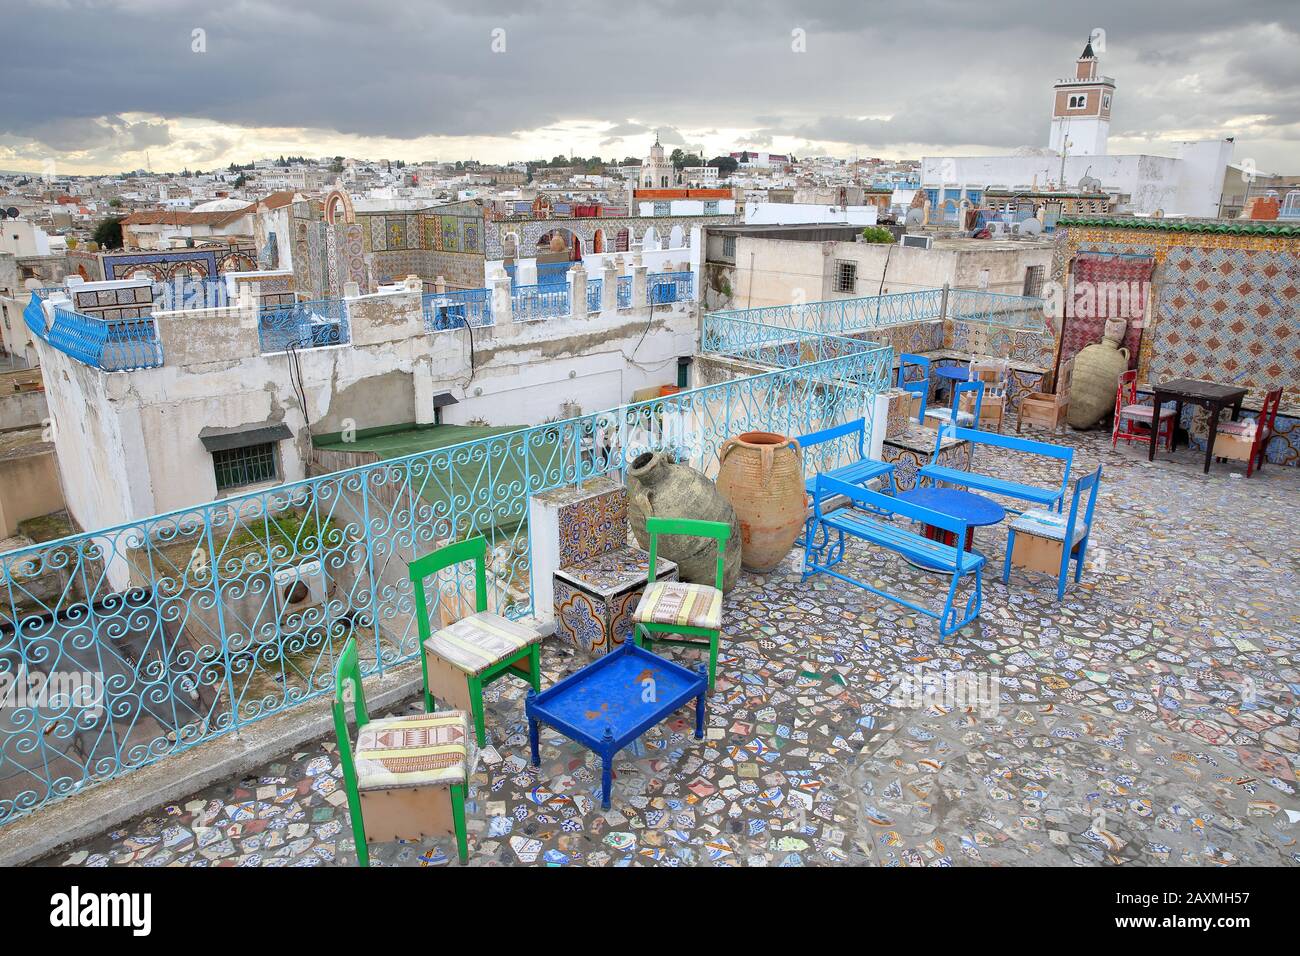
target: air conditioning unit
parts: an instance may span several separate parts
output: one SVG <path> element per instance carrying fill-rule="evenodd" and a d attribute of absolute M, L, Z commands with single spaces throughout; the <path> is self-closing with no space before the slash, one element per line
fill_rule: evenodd
<path fill-rule="evenodd" d="M 326 601 L 325 584 L 321 571 L 321 564 L 319 560 L 311 560 L 293 567 L 282 568 L 274 573 L 277 606 L 281 609 L 281 613 L 298 612 L 308 607 L 322 604 Z"/>
<path fill-rule="evenodd" d="M 933 237 L 928 235 L 921 235 L 905 234 L 899 237 L 899 246 L 924 249 L 929 249 L 932 247 Z"/>

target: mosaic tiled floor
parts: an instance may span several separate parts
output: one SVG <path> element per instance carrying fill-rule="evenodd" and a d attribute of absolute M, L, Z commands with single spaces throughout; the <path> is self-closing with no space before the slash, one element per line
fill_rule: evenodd
<path fill-rule="evenodd" d="M 725 606 L 726 634 L 704 742 L 692 739 L 691 707 L 619 756 L 611 812 L 599 809 L 599 767 L 589 752 L 544 730 L 541 772 L 529 769 L 521 682 L 499 682 L 488 689 L 491 746 L 482 753 L 469 801 L 471 864 L 642 865 L 1258 864 L 1300 864 L 1300 607 L 1292 514 L 1300 497 L 1300 470 L 1272 467 L 1247 481 L 1222 464 L 1204 477 L 1197 453 L 1184 451 L 1148 466 L 1143 448 L 1116 452 L 1096 433 L 1061 437 L 1077 448 L 1077 474 L 1105 464 L 1089 567 L 1058 606 L 1052 582 L 1015 573 L 1009 588 L 1000 583 L 1005 531 L 982 528 L 978 542 L 989 556 L 982 618 L 946 644 L 937 643 L 934 622 L 831 579 L 799 583 L 795 553 L 771 576 L 746 575 Z M 157 810 L 43 863 L 81 865 L 351 865 L 355 856 L 332 738 L 260 768 L 256 773 Z M 938 583 L 889 556 L 859 549 L 856 572 L 932 598 Z M 374 865 L 445 865 L 455 848 L 446 841 L 372 847 Z M 909 693 L 900 680 L 913 673 L 931 690 L 947 671 L 969 674 L 969 690 L 1000 680 L 1000 693 L 956 701 Z M 552 639 L 542 659 L 548 684 L 579 667 L 583 660 Z"/>

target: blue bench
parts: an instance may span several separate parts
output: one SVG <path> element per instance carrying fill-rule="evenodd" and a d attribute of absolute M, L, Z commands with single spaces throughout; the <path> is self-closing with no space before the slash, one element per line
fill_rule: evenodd
<path fill-rule="evenodd" d="M 982 602 L 981 572 L 986 561 L 982 555 L 964 548 L 968 525 L 966 521 L 851 484 L 827 475 L 817 475 L 814 499 L 814 523 L 820 531 L 820 543 L 805 548 L 804 580 L 817 573 L 825 573 L 938 620 L 941 640 L 977 618 Z M 950 576 L 945 602 L 940 611 L 925 607 L 833 569 L 845 558 L 846 538 L 862 540 L 913 559 Z M 923 536 L 889 520 L 895 516 L 952 532 L 954 544 L 948 545 Z M 974 591 L 967 599 L 961 620 L 954 605 L 959 580 L 974 575 Z M 827 514 L 822 512 L 821 502 L 836 496 L 848 498 L 854 507 Z M 809 541 L 815 541 L 817 536 L 810 530 Z"/>
<path fill-rule="evenodd" d="M 931 462 L 918 471 L 918 480 L 927 479 L 936 486 L 941 482 L 974 490 L 997 494 L 1026 501 L 1060 511 L 1067 491 L 1074 449 L 1053 444 L 990 432 L 945 425 L 939 429 Z M 1059 488 L 1046 488 L 937 464 L 941 443 L 944 436 L 951 436 L 971 442 L 972 463 L 976 446 L 984 445 L 1025 454 L 1033 454 L 1056 459 L 1064 462 L 1062 479 Z"/>
<path fill-rule="evenodd" d="M 847 437 L 856 438 L 857 460 L 819 473 L 855 485 L 864 486 L 870 481 L 883 477 L 887 478 L 890 495 L 897 493 L 894 481 L 894 464 L 870 459 L 866 453 L 866 418 L 858 418 L 840 425 L 799 436 L 795 439 L 804 453 L 804 463 L 808 463 L 808 449 Z M 817 500 L 816 481 L 818 473 L 805 479 L 805 490 L 811 502 Z M 812 529 L 813 518 L 809 515 L 803 537 L 795 543 L 805 547 Z"/>

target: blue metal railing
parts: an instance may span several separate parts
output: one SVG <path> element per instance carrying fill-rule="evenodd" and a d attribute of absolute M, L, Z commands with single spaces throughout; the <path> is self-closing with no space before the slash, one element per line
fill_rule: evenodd
<path fill-rule="evenodd" d="M 921 322 L 937 322 L 947 318 L 1044 332 L 1043 299 L 970 290 L 949 289 L 946 313 L 943 289 L 925 289 L 909 292 L 737 310 L 724 310 L 714 314 L 770 326 L 838 334 L 850 334 Z"/>
<path fill-rule="evenodd" d="M 617 286 L 616 307 L 620 309 L 632 308 L 632 293 L 633 289 L 632 276 L 619 276 L 617 280 Z"/>
<path fill-rule="evenodd" d="M 460 290 L 422 295 L 422 306 L 425 328 L 431 332 L 457 328 L 489 326 L 493 324 L 491 289 Z"/>
<path fill-rule="evenodd" d="M 63 307 L 55 307 L 52 320 L 47 327 L 41 295 L 35 292 L 24 310 L 24 320 L 32 332 L 52 347 L 88 366 L 107 371 L 122 371 L 157 367 L 163 365 L 163 355 L 155 324 L 150 317 L 110 320 L 85 315 Z"/>
<path fill-rule="evenodd" d="M 347 302 L 341 298 L 298 302 L 287 306 L 267 306 L 259 309 L 258 326 L 260 349 L 263 354 L 295 350 L 300 350 L 344 344 L 350 342 L 350 331 Z"/>
<path fill-rule="evenodd" d="M 647 279 L 650 303 L 654 305 L 663 304 L 679 301 L 689 301 L 692 297 L 692 273 L 686 272 L 649 273 Z"/>
<path fill-rule="evenodd" d="M 516 287 L 512 293 L 512 317 L 514 322 L 529 322 L 561 317 L 569 315 L 569 289 L 567 285 L 531 285 Z"/>
<path fill-rule="evenodd" d="M 29 813 L 91 784 L 120 776 L 332 692 L 336 657 L 349 637 L 358 639 L 364 674 L 378 674 L 418 658 L 414 600 L 406 570 L 408 561 L 448 542 L 479 534 L 488 537 L 490 608 L 515 619 L 532 613 L 532 531 L 527 520 L 529 496 L 603 475 L 620 478 L 628 462 L 645 450 L 666 451 L 713 475 L 723 441 L 743 431 L 760 430 L 796 435 L 850 421 L 868 413 L 890 373 L 890 349 L 833 345 L 828 337 L 806 336 L 811 354 L 844 348 L 841 354 L 589 415 L 359 467 L 0 554 L 0 672 L 17 675 L 86 672 L 98 678 L 100 691 L 92 701 L 22 702 L 0 716 L 0 824 Z M 450 568 L 433 584 L 434 598 L 453 606 L 467 585 L 462 572 Z M 550 595 L 550 581 L 537 581 L 537 594 Z"/>
<path fill-rule="evenodd" d="M 600 278 L 591 278 L 587 280 L 586 299 L 586 307 L 588 312 L 597 312 L 601 311 L 601 301 L 603 280 Z"/>

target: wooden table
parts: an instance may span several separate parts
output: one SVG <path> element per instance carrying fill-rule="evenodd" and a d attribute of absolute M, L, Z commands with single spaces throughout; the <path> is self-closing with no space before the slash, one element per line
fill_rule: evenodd
<path fill-rule="evenodd" d="M 1232 420 L 1237 420 L 1241 410 L 1242 403 L 1248 392 L 1246 388 L 1192 379 L 1179 378 L 1159 384 L 1153 384 L 1153 413 L 1148 455 L 1149 462 L 1153 460 L 1159 433 L 1159 411 L 1163 403 L 1169 401 L 1175 401 L 1175 415 L 1172 425 L 1171 450 L 1176 449 L 1177 432 L 1181 419 L 1182 409 L 1185 404 L 1199 405 L 1206 408 L 1209 414 L 1209 427 L 1203 472 L 1208 473 L 1212 459 L 1218 425 L 1219 413 L 1225 407 L 1232 406 Z"/>

